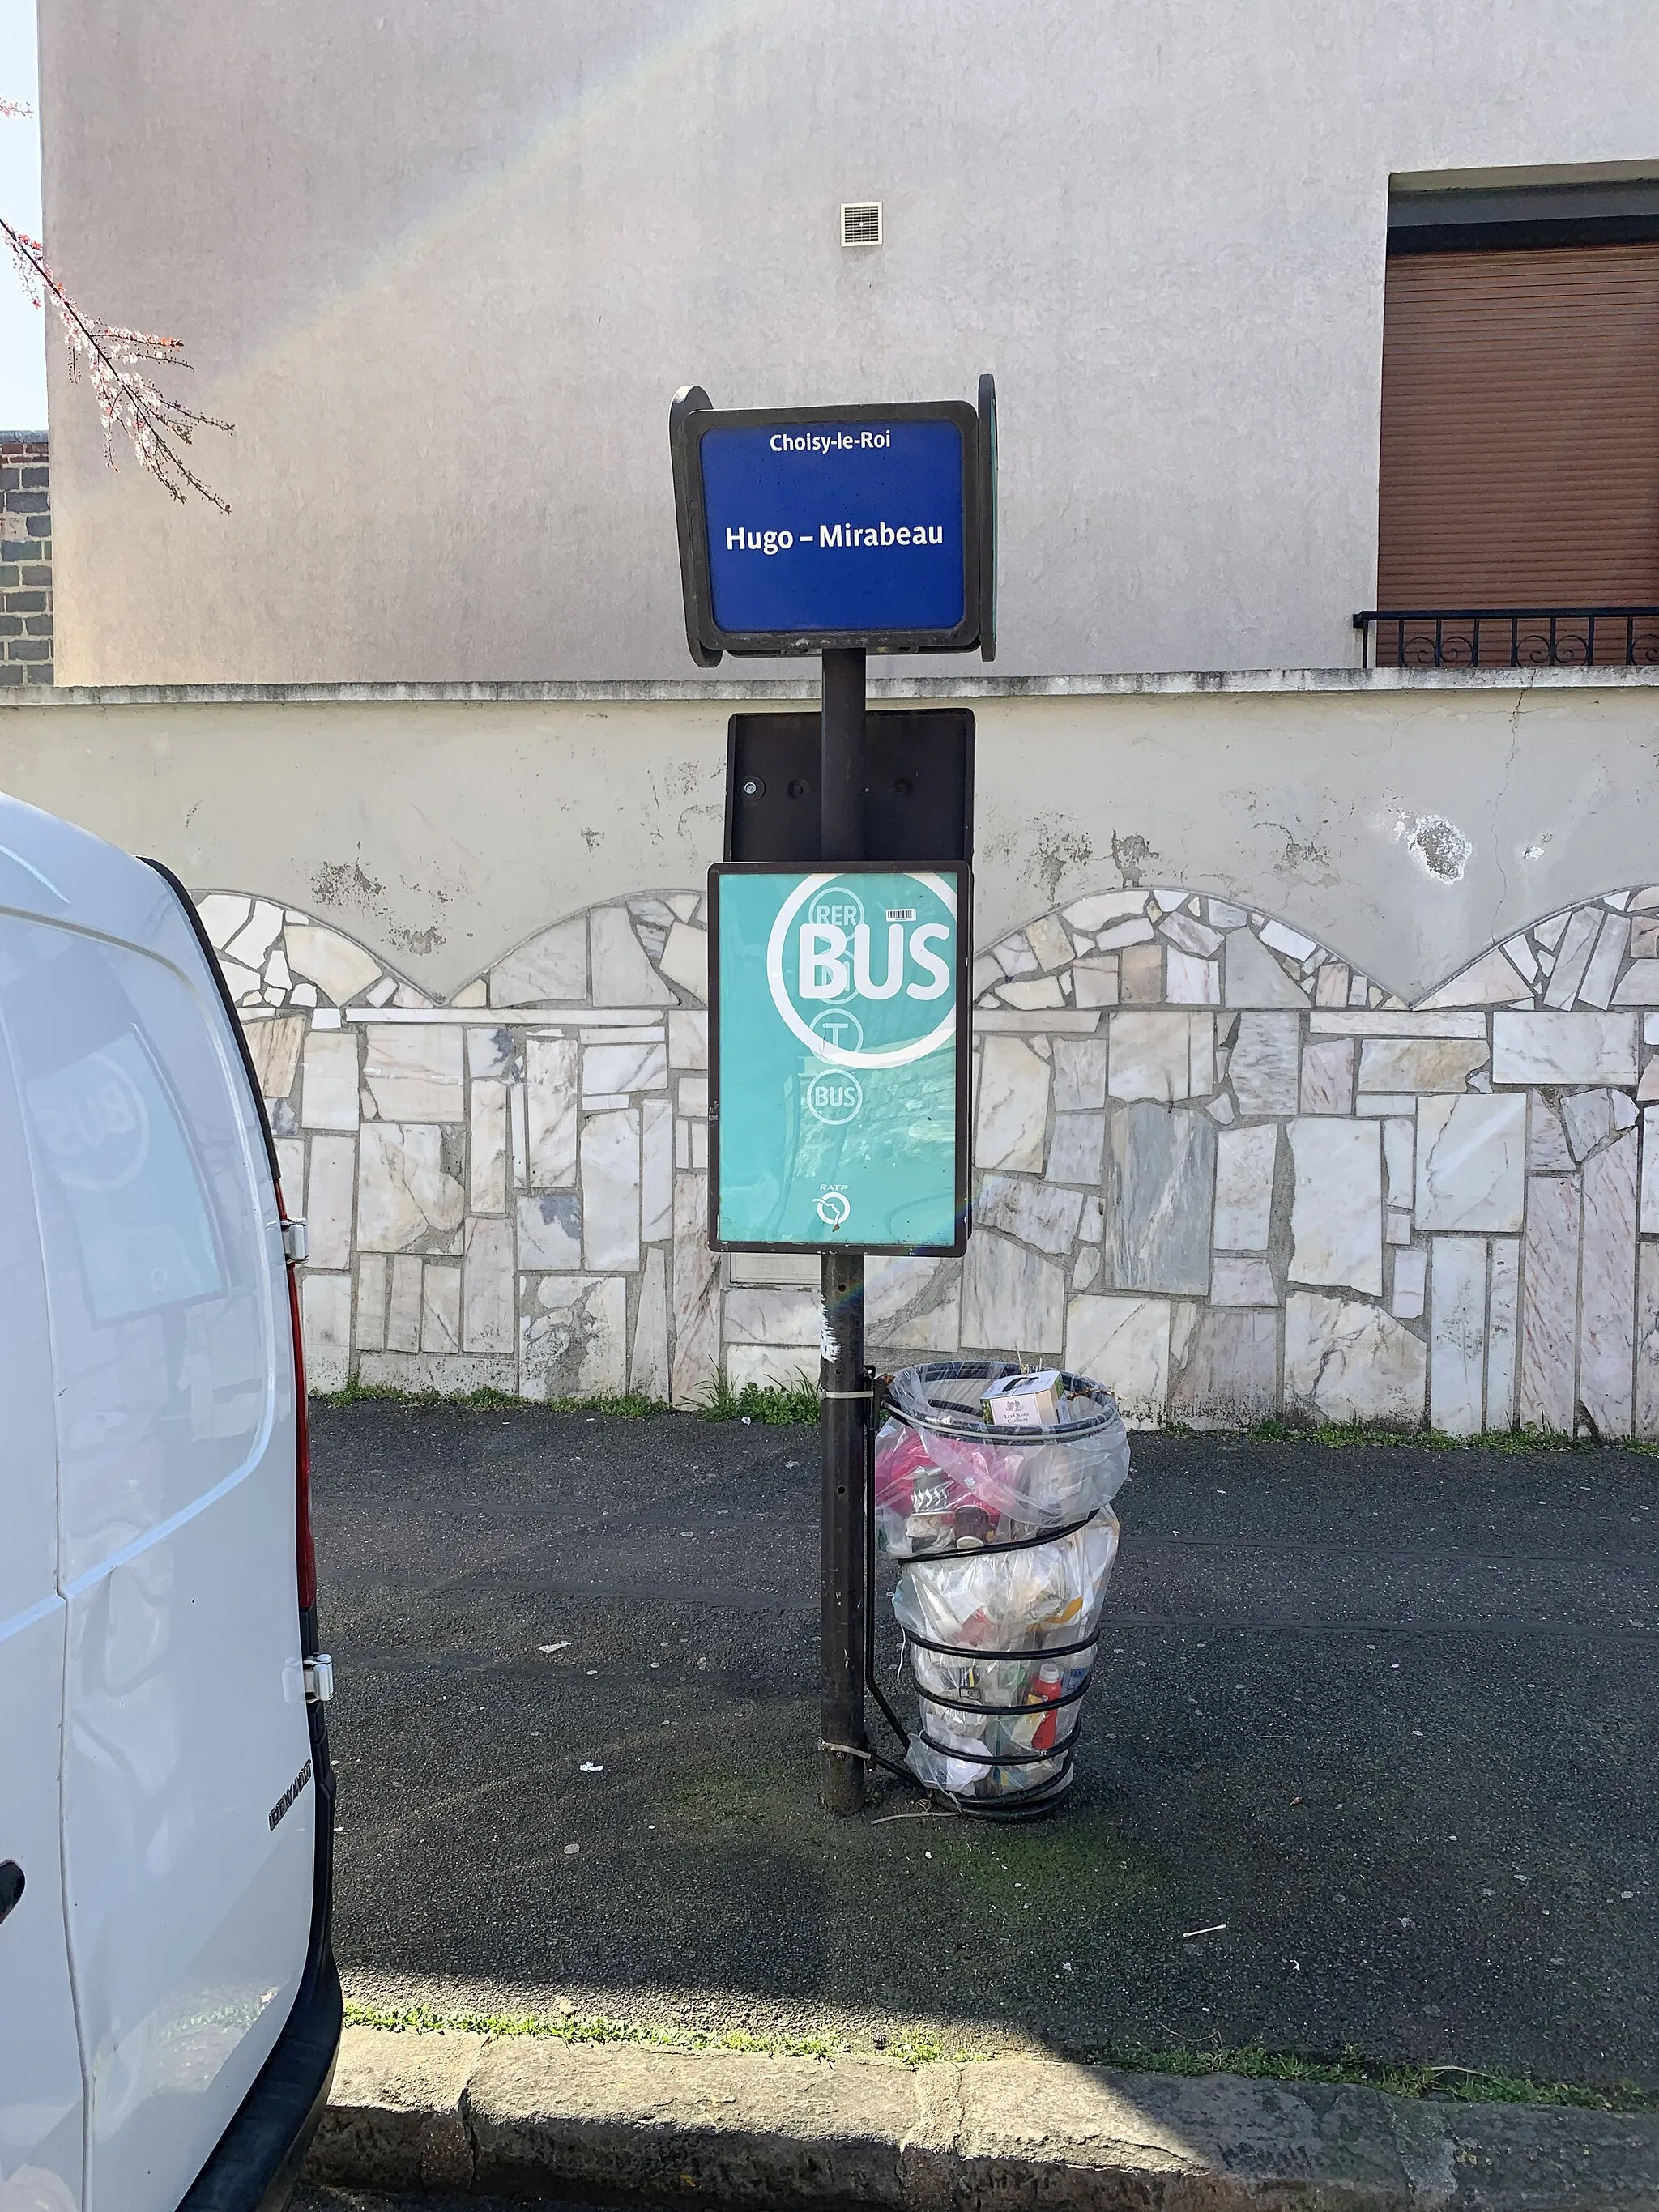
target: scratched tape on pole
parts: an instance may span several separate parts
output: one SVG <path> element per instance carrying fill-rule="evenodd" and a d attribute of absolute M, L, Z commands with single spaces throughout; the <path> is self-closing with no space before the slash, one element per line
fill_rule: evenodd
<path fill-rule="evenodd" d="M 967 872 L 863 866 L 811 870 L 732 865 L 714 870 L 711 893 L 714 917 L 713 1240 L 720 1246 L 917 1252 L 961 1250 L 965 1230 L 965 1066 L 961 1036 Z"/>

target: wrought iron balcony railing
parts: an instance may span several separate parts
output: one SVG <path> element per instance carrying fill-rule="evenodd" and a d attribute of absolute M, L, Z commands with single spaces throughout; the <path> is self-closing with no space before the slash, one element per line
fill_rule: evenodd
<path fill-rule="evenodd" d="M 1372 610 L 1356 612 L 1353 626 L 1363 632 L 1362 665 L 1447 668 L 1659 665 L 1659 605 L 1612 606 Z"/>

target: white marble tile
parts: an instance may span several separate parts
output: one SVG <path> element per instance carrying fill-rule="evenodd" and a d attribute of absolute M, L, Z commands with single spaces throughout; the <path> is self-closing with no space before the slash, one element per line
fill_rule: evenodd
<path fill-rule="evenodd" d="M 283 908 L 269 901 L 255 900 L 249 921 L 228 941 L 223 949 L 228 957 L 255 969 L 261 968 L 283 929 Z"/>
<path fill-rule="evenodd" d="M 1138 889 L 1093 895 L 1077 901 L 1063 910 L 1065 920 L 1077 929 L 1093 933 L 1110 924 L 1133 916 L 1143 916 L 1146 914 L 1149 893 Z"/>
<path fill-rule="evenodd" d="M 1414 1203 L 1414 1118 L 1389 1117 L 1382 1121 L 1386 1202 L 1391 1208 L 1411 1208 Z"/>
<path fill-rule="evenodd" d="M 1659 1005 L 1659 959 L 1650 957 L 1635 961 L 1620 981 L 1610 1001 L 1614 1007 L 1651 1007 Z"/>
<path fill-rule="evenodd" d="M 1061 1342 L 1065 1289 L 1064 1268 L 1012 1239 L 987 1230 L 978 1230 L 970 1240 L 963 1267 L 962 1328 L 965 1346 L 1017 1357 L 1059 1352 Z"/>
<path fill-rule="evenodd" d="M 1413 1428 L 1422 1420 L 1426 1377 L 1426 1347 L 1417 1335 L 1378 1307 L 1309 1293 L 1297 1293 L 1286 1299 L 1285 1325 L 1285 1387 L 1287 1408 L 1334 1422 L 1367 1421 Z"/>
<path fill-rule="evenodd" d="M 700 1173 L 707 1172 L 709 1155 L 708 1127 L 705 1121 L 699 1120 L 682 1124 L 688 1131 L 688 1156 L 691 1168 Z"/>
<path fill-rule="evenodd" d="M 1365 1039 L 1360 1051 L 1358 1088 L 1362 1093 L 1463 1092 L 1469 1077 L 1488 1060 L 1486 1042 L 1407 1038 Z"/>
<path fill-rule="evenodd" d="M 358 1350 L 380 1351 L 385 1346 L 387 1315 L 387 1261 L 383 1255 L 365 1255 L 358 1261 L 354 1340 Z"/>
<path fill-rule="evenodd" d="M 353 1279 L 349 1273 L 325 1273 L 306 1270 L 301 1281 L 301 1338 L 307 1387 L 313 1394 L 343 1390 L 349 1377 Z"/>
<path fill-rule="evenodd" d="M 1079 1240 L 1093 1243 L 1100 1243 L 1104 1232 L 1104 1218 L 1103 1203 L 1098 1197 L 1091 1194 L 1085 1198 L 1078 1232 Z"/>
<path fill-rule="evenodd" d="M 382 971 L 380 963 L 363 948 L 327 927 L 289 923 L 283 935 L 286 957 L 291 972 L 316 984 L 324 995 L 336 1006 L 343 1006 L 377 980 Z"/>
<path fill-rule="evenodd" d="M 544 1004 L 563 1005 L 579 1003 L 588 997 L 587 934 L 585 917 L 578 915 L 535 936 L 491 968 L 489 977 L 489 1004 L 504 1007 Z"/>
<path fill-rule="evenodd" d="M 1103 1113 L 1056 1114 L 1045 1175 L 1049 1182 L 1088 1187 L 1099 1186 L 1103 1170 L 1105 1118 Z"/>
<path fill-rule="evenodd" d="M 726 1291 L 724 1304 L 724 1334 L 726 1344 L 760 1343 L 811 1348 L 815 1355 L 819 1343 L 823 1309 L 817 1288 L 750 1287 L 734 1285 Z"/>
<path fill-rule="evenodd" d="M 706 1071 L 708 1067 L 708 1016 L 705 1012 L 678 1008 L 670 1011 L 667 1020 L 669 1063 L 676 1071 Z"/>
<path fill-rule="evenodd" d="M 1155 933 L 1150 921 L 1141 919 L 1129 919 L 1109 925 L 1100 931 L 1096 937 L 1097 950 L 1101 952 L 1119 951 L 1138 945 L 1150 945 L 1153 940 Z"/>
<path fill-rule="evenodd" d="M 216 951 L 222 951 L 244 925 L 250 913 L 251 901 L 245 894 L 210 893 L 193 901 L 204 927 Z"/>
<path fill-rule="evenodd" d="M 443 1131 L 437 1126 L 373 1122 L 363 1125 L 361 1139 L 357 1204 L 357 1241 L 360 1249 L 392 1251 L 427 1249 L 458 1231 L 465 1216 L 465 1191 L 459 1177 L 447 1171 L 443 1164 Z"/>
<path fill-rule="evenodd" d="M 1052 914 L 1042 916 L 1028 927 L 1024 934 L 1040 969 L 1054 969 L 1068 963 L 1073 956 L 1071 939 L 1059 915 Z"/>
<path fill-rule="evenodd" d="M 1201 959 L 1172 949 L 1165 956 L 1165 996 L 1173 1006 L 1216 1006 L 1221 1004 L 1220 964 L 1218 961 Z"/>
<path fill-rule="evenodd" d="M 1493 1014 L 1492 1079 L 1499 1085 L 1575 1085 L 1603 1083 L 1633 1085 L 1637 1074 L 1636 1016 L 1629 1013 L 1511 1012 Z"/>
<path fill-rule="evenodd" d="M 1245 1115 L 1295 1115 L 1298 1103 L 1299 1018 L 1294 1014 L 1248 1012 L 1242 1013 L 1227 1073 L 1241 1112 Z"/>
<path fill-rule="evenodd" d="M 712 1389 L 719 1366 L 719 1265 L 707 1242 L 708 1195 L 707 1176 L 702 1173 L 676 1173 L 674 1197 L 674 1237 L 671 1276 L 672 1325 L 672 1398 L 677 1406 L 696 1405 Z"/>
<path fill-rule="evenodd" d="M 1431 1425 L 1444 1433 L 1463 1437 L 1480 1434 L 1483 1426 L 1485 1380 L 1487 1350 L 1486 1313 L 1487 1250 L 1484 1239 L 1444 1235 L 1433 1240 L 1431 1258 L 1429 1403 Z"/>
<path fill-rule="evenodd" d="M 422 1262 L 417 1254 L 394 1255 L 390 1261 L 390 1291 L 387 1311 L 386 1341 L 388 1352 L 410 1353 L 419 1352 L 422 1283 Z M 360 1267 L 369 1262 L 360 1260 Z"/>
<path fill-rule="evenodd" d="M 729 1345 L 725 1356 L 728 1387 L 739 1393 L 751 1385 L 761 1389 L 792 1389 L 805 1382 L 817 1386 L 820 1364 L 815 1349 L 810 1352 L 799 1348 L 747 1344 Z"/>
<path fill-rule="evenodd" d="M 1562 1127 L 1574 1164 L 1582 1162 L 1594 1150 L 1614 1133 L 1616 1128 L 1633 1126 L 1636 1109 L 1623 1092 L 1614 1093 L 1604 1087 L 1565 1095 L 1559 1102 Z M 1621 1111 L 1616 1122 L 1614 1116 L 1615 1098 Z"/>
<path fill-rule="evenodd" d="M 1385 1242 L 1389 1246 L 1398 1247 L 1410 1245 L 1413 1236 L 1413 1218 L 1410 1208 L 1390 1208 L 1385 1211 L 1384 1231 Z"/>
<path fill-rule="evenodd" d="M 1613 985 L 1626 950 L 1630 934 L 1630 921 L 1622 915 L 1608 914 L 1604 917 L 1597 940 L 1578 990 L 1578 1005 L 1606 1009 L 1612 998 Z"/>
<path fill-rule="evenodd" d="M 1066 1113 L 1101 1109 L 1105 1103 L 1108 1041 L 1103 1037 L 1077 1038 L 1058 1037 L 1054 1041 L 1052 1064 L 1055 1113 Z"/>
<path fill-rule="evenodd" d="M 1084 1294 L 1069 1299 L 1066 1317 L 1066 1367 L 1103 1385 L 1113 1393 L 1127 1425 L 1136 1427 L 1159 1425 L 1167 1415 L 1170 1367 L 1170 1303 L 1164 1298 Z"/>
<path fill-rule="evenodd" d="M 534 1303 L 520 1319 L 520 1353 L 522 1391 L 537 1400 L 618 1394 L 627 1388 L 626 1285 L 620 1276 L 600 1277 L 545 1277 L 538 1284 Z"/>
<path fill-rule="evenodd" d="M 357 1040 L 349 1031 L 313 1031 L 305 1039 L 301 1097 L 301 1124 L 312 1129 L 351 1130 L 357 1127 L 360 1116 Z"/>
<path fill-rule="evenodd" d="M 1351 974 L 1346 963 L 1333 960 L 1321 965 L 1316 974 L 1315 1004 L 1321 1007 L 1346 1007 L 1349 1001 Z"/>
<path fill-rule="evenodd" d="M 581 1080 L 584 1093 L 619 1094 L 665 1089 L 668 1081 L 665 1045 L 659 1041 L 646 1043 L 589 1045 L 583 1048 Z"/>
<path fill-rule="evenodd" d="M 1297 1117 L 1288 1128 L 1294 1176 L 1291 1219 L 1293 1247 L 1290 1273 L 1297 1282 L 1347 1286 L 1380 1297 L 1382 1290 L 1382 1222 L 1381 1151 L 1376 1124 L 1322 1117 Z"/>
<path fill-rule="evenodd" d="M 1500 949 L 1492 947 L 1473 964 L 1418 1002 L 1422 1010 L 1493 1005 L 1512 1005 L 1518 999 L 1529 996 L 1531 986 Z"/>
<path fill-rule="evenodd" d="M 513 1030 L 504 1025 L 469 1024 L 464 1030 L 467 1075 L 471 1079 L 504 1080 L 522 1071 L 517 1065 L 520 1055 L 519 1046 Z"/>
<path fill-rule="evenodd" d="M 1362 1038 L 1397 1038 L 1412 1042 L 1449 1039 L 1484 1042 L 1486 1036 L 1486 1017 L 1479 1012 L 1446 1012 L 1430 1013 L 1413 1009 L 1360 1011 L 1352 1007 L 1346 1011 L 1316 1010 L 1310 1018 L 1309 1029 L 1312 1036 L 1352 1036 Z"/>
<path fill-rule="evenodd" d="M 1308 1003 L 1307 994 L 1286 973 L 1249 928 L 1233 931 L 1227 938 L 1224 957 L 1224 999 L 1228 1006 L 1261 1008 L 1304 1008 Z"/>
<path fill-rule="evenodd" d="M 1530 1172 L 1571 1172 L 1575 1164 L 1565 1135 L 1559 1108 L 1535 1090 L 1528 1094 L 1528 1168 Z"/>
<path fill-rule="evenodd" d="M 1266 1259 L 1219 1255 L 1214 1260 L 1209 1296 L 1212 1304 L 1218 1306 L 1275 1306 L 1279 1301 L 1271 1269 Z"/>
<path fill-rule="evenodd" d="M 1659 1244 L 1642 1242 L 1638 1255 L 1638 1287 L 1636 1331 L 1634 1406 L 1634 1434 L 1649 1440 L 1659 1436 Z"/>
<path fill-rule="evenodd" d="M 487 977 L 482 975 L 475 978 L 452 996 L 448 1003 L 453 1007 L 476 1008 L 487 1006 L 489 1003 Z"/>
<path fill-rule="evenodd" d="M 1219 951 L 1224 941 L 1221 934 L 1184 912 L 1177 912 L 1166 916 L 1158 926 L 1158 933 L 1181 953 L 1208 963 Z"/>
<path fill-rule="evenodd" d="M 1279 1133 L 1275 1126 L 1230 1128 L 1218 1135 L 1216 1156 L 1216 1185 L 1213 1242 L 1218 1251 L 1266 1252 L 1269 1237 L 1274 1170 Z"/>
<path fill-rule="evenodd" d="M 468 1106 L 468 1204 L 470 1212 L 483 1213 L 504 1212 L 507 1202 L 507 1086 L 503 1081 L 475 1079 L 470 1087 Z"/>
<path fill-rule="evenodd" d="M 320 1133 L 312 1138 L 304 1208 L 307 1226 L 310 1266 L 324 1269 L 345 1269 L 351 1264 L 356 1147 L 354 1137 Z"/>
<path fill-rule="evenodd" d="M 677 921 L 668 935 L 661 964 L 663 975 L 697 1000 L 706 1000 L 708 993 L 709 957 L 708 931 Z"/>
<path fill-rule="evenodd" d="M 993 1036 L 985 1038 L 979 1079 L 975 1149 L 975 1164 L 982 1170 L 1042 1172 L 1050 1076 L 1049 1066 L 1021 1040 L 1013 1036 Z"/>
<path fill-rule="evenodd" d="M 461 1267 L 457 1264 L 427 1261 L 423 1271 L 420 1349 L 424 1352 L 445 1354 L 461 1351 Z"/>
<path fill-rule="evenodd" d="M 646 1252 L 635 1320 L 629 1379 L 630 1390 L 651 1399 L 666 1400 L 670 1394 L 667 1292 L 667 1252 L 661 1247 Z"/>
<path fill-rule="evenodd" d="M 305 1176 L 305 1142 L 298 1137 L 277 1137 L 274 1139 L 277 1156 L 279 1182 L 289 1218 L 302 1213 Z"/>
<path fill-rule="evenodd" d="M 582 1272 L 580 1202 L 574 1191 L 520 1196 L 516 1202 L 517 1262 L 520 1273 Z"/>
<path fill-rule="evenodd" d="M 733 1252 L 725 1255 L 726 1278 L 729 1283 L 816 1287 L 821 1281 L 821 1263 L 817 1255 L 776 1251 L 749 1253 Z M 869 1271 L 890 1264 L 910 1264 L 927 1267 L 937 1263 L 922 1261 L 899 1263 L 873 1259 L 867 1261 L 866 1285 L 871 1279 Z"/>
<path fill-rule="evenodd" d="M 1638 1160 L 1638 1135 L 1631 1129 L 1591 1157 L 1583 1170 L 1583 1233 L 1578 1352 L 1580 1400 L 1601 1437 L 1627 1437 L 1631 1432 L 1634 1347 Z"/>
<path fill-rule="evenodd" d="M 261 1096 L 269 1100 L 287 1097 L 292 1088 L 307 1025 L 304 1017 L 289 1015 L 246 1025 L 249 1051 Z"/>
<path fill-rule="evenodd" d="M 1113 1006 L 1120 1002 L 1120 963 L 1115 955 L 1078 960 L 1072 971 L 1075 1006 L 1079 1008 Z"/>
<path fill-rule="evenodd" d="M 1499 1239 L 1492 1243 L 1487 1341 L 1486 1426 L 1490 1432 L 1510 1430 L 1515 1422 L 1515 1392 L 1519 1322 L 1519 1245 L 1515 1240 Z"/>
<path fill-rule="evenodd" d="M 580 1179 L 585 1263 L 591 1272 L 636 1269 L 640 1263 L 640 1117 L 636 1109 L 597 1114 L 584 1121 L 580 1139 Z"/>
<path fill-rule="evenodd" d="M 1212 1086 L 1213 1016 L 1179 1012 L 1121 1011 L 1111 1017 L 1108 1089 L 1114 1099 L 1173 1102 L 1206 1094 Z"/>
<path fill-rule="evenodd" d="M 463 1043 L 461 1029 L 452 1025 L 368 1024 L 362 1077 L 382 1120 L 447 1122 L 459 1121 L 465 1116 Z"/>
<path fill-rule="evenodd" d="M 1299 1105 L 1301 1113 L 1348 1115 L 1352 1110 L 1355 1055 L 1355 1040 L 1349 1038 L 1310 1042 L 1302 1054 Z"/>
<path fill-rule="evenodd" d="M 689 922 L 696 920 L 702 902 L 700 895 L 695 892 L 670 894 L 667 902 L 672 912 L 678 919 Z"/>
<path fill-rule="evenodd" d="M 647 1244 L 668 1239 L 672 1233 L 673 1170 L 674 1167 L 674 1116 L 667 1098 L 647 1098 L 642 1106 L 641 1203 L 641 1240 Z"/>
<path fill-rule="evenodd" d="M 620 905 L 594 908 L 588 915 L 592 1002 L 597 1006 L 641 1006 L 670 1001 L 672 995 L 652 965 L 635 933 L 627 907 Z M 677 931 L 685 926 L 676 922 Z"/>
<path fill-rule="evenodd" d="M 1299 962 L 1307 960 L 1318 948 L 1316 941 L 1296 931 L 1278 919 L 1269 919 L 1260 932 L 1262 942 L 1275 951 L 1285 954 Z"/>
<path fill-rule="evenodd" d="M 1541 1176 L 1528 1177 L 1524 1244 L 1519 1417 L 1522 1425 L 1571 1435 L 1575 1429 L 1576 1355 L 1580 1235 L 1580 1194 L 1576 1182 Z"/>
<path fill-rule="evenodd" d="M 1563 1010 L 1572 1007 L 1599 934 L 1604 915 L 1599 907 L 1581 907 L 1570 915 L 1543 996 L 1546 1007 Z"/>
<path fill-rule="evenodd" d="M 994 1173 L 984 1176 L 975 1203 L 975 1227 L 1001 1231 L 1054 1255 L 1068 1252 L 1074 1242 L 1084 1201 L 1081 1192 Z"/>
<path fill-rule="evenodd" d="M 1023 932 L 1017 932 L 992 946 L 991 957 L 995 961 L 1001 978 L 1015 980 L 1034 976 L 1042 964 Z"/>
<path fill-rule="evenodd" d="M 1407 1246 L 1395 1249 L 1392 1264 L 1390 1309 L 1399 1319 L 1414 1319 L 1422 1316 L 1425 1308 L 1428 1255 L 1427 1249 Z"/>
<path fill-rule="evenodd" d="M 1030 1010 L 1060 1007 L 1065 1002 L 1059 978 L 1052 975 L 1015 981 L 1006 981 L 999 988 L 998 996 L 1003 1004 L 1016 1009 Z"/>
<path fill-rule="evenodd" d="M 530 1188 L 540 1190 L 568 1187 L 576 1179 L 579 1118 L 578 1048 L 574 1039 L 532 1037 L 526 1044 L 526 1111 Z"/>
<path fill-rule="evenodd" d="M 463 1271 L 463 1348 L 469 1352 L 512 1352 L 516 1347 L 514 1239 L 513 1225 L 503 1218 L 472 1218 L 466 1223 Z"/>
<path fill-rule="evenodd" d="M 1522 1228 L 1526 1142 L 1527 1101 L 1519 1096 L 1430 1096 L 1420 1098 L 1418 1108 L 1416 1219 L 1417 1228 L 1444 1231 L 1516 1233 Z"/>

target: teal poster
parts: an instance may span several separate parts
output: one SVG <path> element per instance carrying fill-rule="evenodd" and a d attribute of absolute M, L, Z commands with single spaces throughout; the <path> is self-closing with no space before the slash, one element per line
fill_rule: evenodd
<path fill-rule="evenodd" d="M 713 872 L 718 976 L 714 1033 L 714 1241 L 720 1244 L 845 1246 L 862 1250 L 960 1250 L 962 1230 L 958 1153 L 958 926 L 965 926 L 966 872 L 731 867 Z"/>

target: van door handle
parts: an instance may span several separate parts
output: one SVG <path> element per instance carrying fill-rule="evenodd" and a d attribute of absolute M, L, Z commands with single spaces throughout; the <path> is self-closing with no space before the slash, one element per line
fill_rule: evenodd
<path fill-rule="evenodd" d="M 0 1923 L 8 1917 L 22 1895 L 25 1888 L 25 1877 L 22 1870 L 15 1860 L 0 1861 Z"/>

